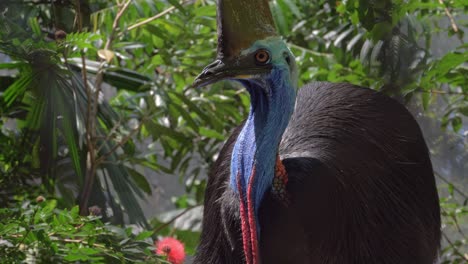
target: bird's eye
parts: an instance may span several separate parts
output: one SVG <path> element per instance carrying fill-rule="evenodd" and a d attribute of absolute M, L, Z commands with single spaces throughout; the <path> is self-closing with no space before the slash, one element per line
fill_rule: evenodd
<path fill-rule="evenodd" d="M 257 63 L 263 65 L 263 64 L 267 64 L 270 60 L 270 55 L 268 51 L 264 49 L 259 49 L 255 54 L 255 59 Z"/>

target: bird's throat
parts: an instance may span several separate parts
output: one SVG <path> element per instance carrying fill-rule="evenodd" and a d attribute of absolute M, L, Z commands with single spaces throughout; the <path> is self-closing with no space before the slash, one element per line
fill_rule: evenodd
<path fill-rule="evenodd" d="M 244 83 L 251 95 L 251 107 L 249 115 L 237 139 L 233 149 L 231 160 L 231 170 L 230 187 L 239 197 L 240 212 L 245 259 L 247 264 L 259 264 L 258 238 L 260 234 L 260 228 L 258 218 L 259 209 L 265 193 L 271 188 L 275 174 L 275 168 L 278 160 L 278 150 L 280 142 L 294 108 L 295 92 L 293 88 L 285 85 L 279 72 L 277 79 L 263 81 L 263 86 L 258 86 L 258 83 Z"/>
<path fill-rule="evenodd" d="M 268 184 L 268 177 L 258 178 L 266 173 L 263 166 L 258 165 L 267 159 L 267 157 L 258 152 L 258 136 L 255 132 L 255 117 L 252 111 L 243 128 L 234 147 L 231 166 L 231 173 L 236 173 L 235 177 L 231 177 L 231 188 L 237 192 L 239 199 L 240 216 L 242 232 L 243 246 L 246 264 L 259 264 L 258 240 L 257 237 L 259 233 L 259 229 L 257 213 L 260 202 L 263 195 L 263 190 Z"/>

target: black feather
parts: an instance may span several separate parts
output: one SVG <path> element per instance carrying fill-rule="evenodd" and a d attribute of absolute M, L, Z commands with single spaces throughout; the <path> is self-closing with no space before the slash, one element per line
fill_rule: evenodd
<path fill-rule="evenodd" d="M 346 84 L 314 83 L 299 89 L 295 111 L 283 136 L 279 152 L 289 176 L 287 190 L 291 197 L 291 204 L 286 207 L 268 192 L 262 202 L 259 215 L 261 234 L 259 244 L 262 264 L 291 263 L 349 264 L 353 263 L 430 264 L 437 259 L 440 240 L 440 210 L 434 177 L 427 147 L 418 124 L 404 106 L 389 97 L 369 89 Z M 244 263 L 238 201 L 228 188 L 231 151 L 242 125 L 235 129 L 223 148 L 209 176 L 205 199 L 203 229 L 195 261 L 200 264 Z"/>

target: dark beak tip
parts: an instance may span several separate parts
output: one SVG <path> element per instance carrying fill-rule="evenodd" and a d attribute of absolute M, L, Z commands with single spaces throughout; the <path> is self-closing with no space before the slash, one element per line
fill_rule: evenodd
<path fill-rule="evenodd" d="M 202 83 L 201 83 L 200 79 L 197 78 L 199 77 L 196 77 L 192 84 L 188 87 L 192 89 L 195 88 L 199 88 L 203 87 Z"/>
<path fill-rule="evenodd" d="M 210 84 L 217 81 L 215 77 L 216 73 L 221 72 L 224 67 L 224 65 L 222 61 L 218 59 L 206 66 L 202 71 L 195 79 L 192 85 L 190 86 L 193 88 L 198 88 L 209 85 Z"/>
<path fill-rule="evenodd" d="M 193 82 L 191 86 L 191 88 L 200 88 L 207 85 L 209 83 L 206 83 L 206 77 L 205 70 L 203 70 L 203 72 L 196 77 Z"/>

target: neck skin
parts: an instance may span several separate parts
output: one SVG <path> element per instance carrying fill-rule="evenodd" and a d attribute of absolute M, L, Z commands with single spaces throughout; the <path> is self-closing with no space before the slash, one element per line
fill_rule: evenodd
<path fill-rule="evenodd" d="M 258 218 L 258 211 L 265 193 L 271 186 L 274 177 L 274 173 L 279 144 L 294 109 L 295 99 L 295 88 L 292 84 L 288 67 L 273 68 L 271 73 L 265 78 L 259 79 L 242 80 L 241 82 L 247 89 L 251 97 L 251 106 L 249 115 L 242 130 L 239 135 L 232 152 L 230 186 L 234 192 L 239 195 L 244 249 L 247 264 L 258 263 L 259 258 L 257 240 L 260 233 Z"/>

